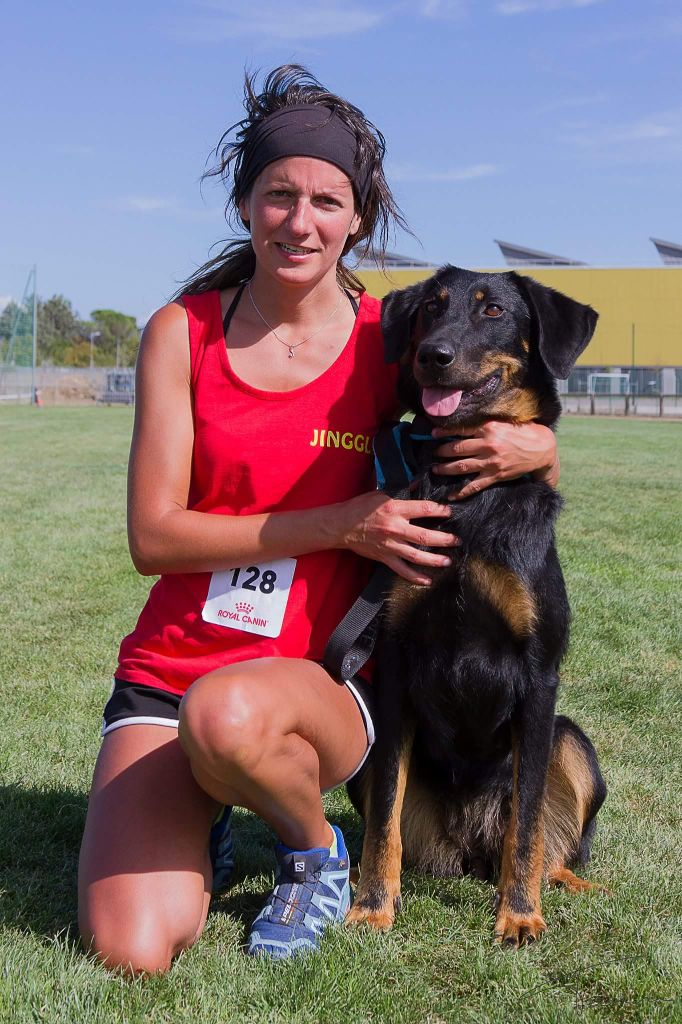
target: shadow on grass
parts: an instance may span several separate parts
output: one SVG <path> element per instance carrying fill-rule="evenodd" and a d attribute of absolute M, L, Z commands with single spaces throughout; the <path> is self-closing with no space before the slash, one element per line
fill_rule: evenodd
<path fill-rule="evenodd" d="M 76 927 L 77 903 L 76 877 L 78 854 L 87 806 L 87 796 L 75 790 L 32 790 L 17 786 L 2 786 L 0 790 L 0 872 L 4 894 L 0 906 L 0 923 L 8 927 L 27 929 L 47 936 Z"/>
<path fill-rule="evenodd" d="M 39 790 L 10 785 L 0 787 L 0 885 L 4 891 L 0 906 L 0 925 L 10 928 L 25 929 L 50 939 L 57 933 L 77 936 L 77 872 L 79 852 L 87 808 L 87 796 L 80 791 L 67 789 Z M 248 812 L 236 810 L 233 821 L 236 863 L 233 887 L 213 901 L 211 911 L 230 914 L 247 926 L 261 908 L 270 888 L 275 864 L 273 851 L 276 839 L 271 829 L 261 820 Z M 332 820 L 341 827 L 349 848 L 351 863 L 358 863 L 361 851 L 362 822 L 351 810 L 329 813 Z M 260 879 L 267 878 L 255 891 L 245 886 L 249 879 Z"/>

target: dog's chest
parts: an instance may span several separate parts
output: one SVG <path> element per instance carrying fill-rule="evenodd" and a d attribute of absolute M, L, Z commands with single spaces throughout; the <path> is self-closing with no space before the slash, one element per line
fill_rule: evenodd
<path fill-rule="evenodd" d="M 511 504 L 513 489 L 496 488 L 461 503 L 452 502 L 452 517 L 438 528 L 457 534 L 463 544 L 448 551 L 453 563 L 450 567 L 431 571 L 431 587 L 416 586 L 402 579 L 396 580 L 386 603 L 383 629 L 400 651 L 399 661 L 415 704 L 421 703 L 427 714 L 437 722 L 464 725 L 476 733 L 493 734 L 510 715 L 516 700 L 522 695 L 528 675 L 528 658 L 538 619 L 538 598 L 535 588 L 506 560 L 496 558 L 496 540 L 503 532 L 503 520 Z M 427 495 L 435 500 L 442 497 L 435 488 Z"/>
<path fill-rule="evenodd" d="M 446 553 L 453 563 L 450 567 L 422 570 L 433 579 L 430 587 L 417 585 L 397 577 L 386 603 L 385 626 L 392 633 L 400 632 L 408 636 L 428 636 L 431 644 L 452 644 L 459 629 L 465 622 L 473 626 L 471 604 L 477 607 L 476 590 L 494 589 L 493 576 L 501 587 L 503 573 L 512 574 L 504 566 L 496 564 L 488 539 L 496 533 L 496 520 L 500 513 L 500 502 L 492 490 L 476 495 L 462 503 L 447 500 L 452 488 L 452 480 L 445 483 L 429 474 L 420 481 L 415 497 L 450 505 L 451 517 L 440 521 L 424 520 L 415 523 L 431 530 L 454 534 L 461 543 L 456 547 L 430 548 L 433 552 Z"/>

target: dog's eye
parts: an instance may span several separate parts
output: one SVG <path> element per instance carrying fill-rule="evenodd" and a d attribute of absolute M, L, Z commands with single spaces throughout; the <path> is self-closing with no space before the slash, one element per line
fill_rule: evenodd
<path fill-rule="evenodd" d="M 486 316 L 492 317 L 496 317 L 500 316 L 504 312 L 503 308 L 496 304 L 490 304 L 485 307 L 484 312 Z"/>
<path fill-rule="evenodd" d="M 432 316 L 436 316 L 439 311 L 440 307 L 440 303 L 436 300 L 430 300 L 425 303 L 423 308 L 426 313 Z"/>

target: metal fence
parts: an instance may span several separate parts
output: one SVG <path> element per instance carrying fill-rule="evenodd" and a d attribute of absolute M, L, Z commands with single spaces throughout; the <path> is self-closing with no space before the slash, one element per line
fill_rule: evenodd
<path fill-rule="evenodd" d="M 682 417 L 682 395 L 644 394 L 591 394 L 583 392 L 575 393 L 568 392 L 559 394 L 564 414 L 631 416 L 666 418 Z"/>
<path fill-rule="evenodd" d="M 83 368 L 40 366 L 35 369 L 33 377 L 30 367 L 5 367 L 0 378 L 0 405 L 11 403 L 29 404 L 33 401 L 40 405 L 73 404 L 85 405 L 94 403 L 117 404 L 132 404 L 134 400 L 134 369 L 94 368 Z"/>
<path fill-rule="evenodd" d="M 561 392 L 574 395 L 589 394 L 591 390 L 617 394 L 626 390 L 639 397 L 667 395 L 674 396 L 682 396 L 682 367 L 650 367 L 642 366 L 628 367 L 598 366 L 575 366 L 569 376 L 568 380 L 559 382 L 559 388 Z M 626 387 L 622 387 L 622 380 L 616 379 L 627 377 Z M 593 388 L 595 377 L 604 378 L 596 382 L 597 386 Z"/>
<path fill-rule="evenodd" d="M 133 404 L 135 397 L 135 379 L 133 369 L 95 368 L 73 368 L 44 366 L 36 368 L 34 385 L 39 404 L 51 405 L 62 404 Z M 559 382 L 561 400 L 564 413 L 586 415 L 639 416 L 666 418 L 682 417 L 682 393 L 659 394 L 654 392 L 619 394 L 591 394 L 584 390 L 565 390 L 567 382 Z M 31 368 L 7 368 L 0 379 L 0 405 L 11 403 L 29 404 L 32 400 L 31 383 Z"/>

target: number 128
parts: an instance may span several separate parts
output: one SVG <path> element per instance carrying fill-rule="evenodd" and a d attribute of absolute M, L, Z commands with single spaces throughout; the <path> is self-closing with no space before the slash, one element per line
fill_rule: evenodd
<path fill-rule="evenodd" d="M 258 590 L 264 594 L 271 594 L 274 590 L 277 578 L 277 574 L 272 570 L 266 570 L 263 572 L 256 566 L 242 568 L 231 569 L 232 575 L 230 586 L 235 588 L 240 587 L 254 592 Z M 239 578 L 241 573 L 249 574 L 247 579 L 240 583 Z"/>

